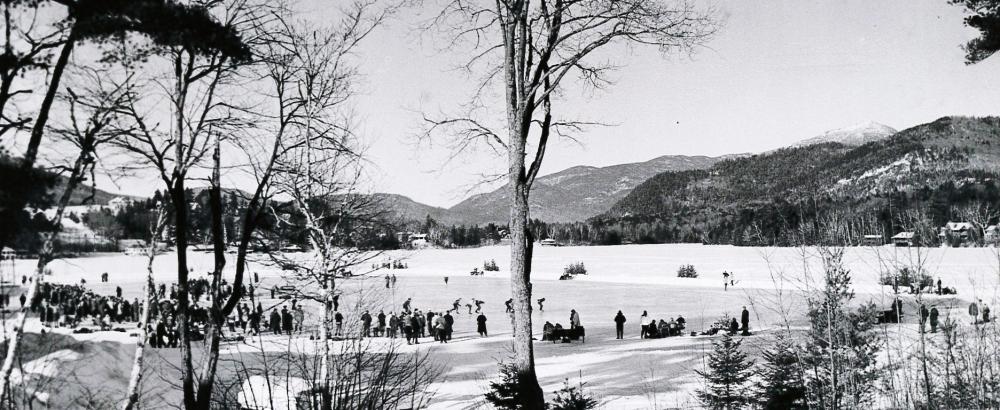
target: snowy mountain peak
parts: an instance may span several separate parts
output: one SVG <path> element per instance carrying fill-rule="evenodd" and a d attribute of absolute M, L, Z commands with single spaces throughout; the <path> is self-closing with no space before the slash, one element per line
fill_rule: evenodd
<path fill-rule="evenodd" d="M 859 146 L 869 142 L 881 140 L 895 134 L 898 130 L 883 124 L 871 121 L 833 130 L 827 131 L 818 136 L 800 141 L 792 146 L 799 147 L 830 142 L 837 142 L 845 145 L 854 146 Z"/>

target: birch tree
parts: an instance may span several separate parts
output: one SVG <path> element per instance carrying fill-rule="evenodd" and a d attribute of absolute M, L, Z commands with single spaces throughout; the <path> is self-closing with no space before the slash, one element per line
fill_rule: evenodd
<path fill-rule="evenodd" d="M 26 300 L 33 301 L 41 282 L 47 264 L 53 260 L 55 239 L 60 229 L 65 210 L 79 186 L 93 176 L 99 149 L 121 137 L 121 131 L 111 126 L 122 113 L 122 107 L 133 91 L 129 86 L 107 86 L 96 71 L 87 71 L 82 75 L 89 78 L 88 83 L 93 84 L 92 88 L 79 92 L 69 88 L 64 95 L 67 105 L 68 119 L 65 125 L 55 127 L 51 130 L 67 151 L 77 154 L 68 164 L 55 167 L 68 178 L 50 220 L 55 229 L 42 233 L 43 238 L 32 280 L 26 292 Z M 14 320 L 14 332 L 9 338 L 6 354 L 0 372 L 0 403 L 5 403 L 9 397 L 11 389 L 10 382 L 11 373 L 18 356 L 27 316 L 33 302 L 29 302 L 21 310 Z"/>
<path fill-rule="evenodd" d="M 514 312 L 513 364 L 517 371 L 519 387 L 524 392 L 522 408 L 543 409 L 544 398 L 534 370 L 531 312 L 531 260 L 533 239 L 528 228 L 530 191 L 544 160 L 551 136 L 579 130 L 580 122 L 557 120 L 554 111 L 560 91 L 585 86 L 600 88 L 610 84 L 609 73 L 614 67 L 597 56 L 600 50 L 615 47 L 650 46 L 665 54 L 691 51 L 708 40 L 718 28 L 713 10 L 699 8 L 691 1 L 613 0 L 517 0 L 481 1 L 447 0 L 428 26 L 444 32 L 453 42 L 472 45 L 472 56 L 465 68 L 484 73 L 477 97 L 483 97 L 482 91 L 495 87 L 502 93 L 505 118 L 501 126 L 491 127 L 489 121 L 474 111 L 465 115 L 442 118 L 427 118 L 427 135 L 442 133 L 460 137 L 459 147 L 466 147 L 475 141 L 488 143 L 507 157 L 506 186 L 510 203 L 509 234 L 511 242 L 511 288 Z"/>

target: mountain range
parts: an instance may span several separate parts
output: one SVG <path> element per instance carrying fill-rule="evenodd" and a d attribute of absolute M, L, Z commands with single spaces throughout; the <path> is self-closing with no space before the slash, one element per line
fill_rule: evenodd
<path fill-rule="evenodd" d="M 847 144 L 834 140 L 790 147 L 759 155 L 723 161 L 703 170 L 661 173 L 642 183 L 598 218 L 605 223 L 627 221 L 638 223 L 656 221 L 685 239 L 715 242 L 737 242 L 754 230 L 769 230 L 772 238 L 784 234 L 778 231 L 810 219 L 818 221 L 817 215 L 838 215 L 847 219 L 857 219 L 864 215 L 884 226 L 885 231 L 897 230 L 892 213 L 904 209 L 926 208 L 936 224 L 953 216 L 953 209 L 971 201 L 992 201 L 1000 196 L 996 183 L 1000 171 L 1000 118 L 943 117 L 860 145 Z"/>

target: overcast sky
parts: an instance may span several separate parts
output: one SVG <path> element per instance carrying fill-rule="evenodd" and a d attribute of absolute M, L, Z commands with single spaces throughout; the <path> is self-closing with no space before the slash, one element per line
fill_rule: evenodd
<path fill-rule="evenodd" d="M 765 151 L 831 130 L 873 120 L 902 130 L 947 115 L 995 115 L 1000 104 L 1000 64 L 993 58 L 974 66 L 965 66 L 961 46 L 976 34 L 962 25 L 962 10 L 941 0 L 718 1 L 725 22 L 721 32 L 693 56 L 664 57 L 653 49 L 618 50 L 601 56 L 624 67 L 615 73 L 616 84 L 599 92 L 568 93 L 554 113 L 618 125 L 591 129 L 576 136 L 582 144 L 562 140 L 548 149 L 543 174 L 577 165 L 603 166 L 642 161 L 668 154 L 709 155 Z M 453 68 L 469 54 L 439 51 L 440 40 L 421 35 L 415 28 L 438 1 L 424 1 L 425 10 L 408 8 L 367 41 L 360 56 L 365 80 L 355 107 L 368 143 L 375 191 L 403 194 L 423 203 L 447 207 L 467 197 L 468 189 L 484 175 L 504 168 L 488 150 L 475 151 L 444 164 L 448 150 L 440 143 L 417 145 L 414 136 L 421 128 L 419 112 L 450 111 L 469 98 L 473 90 L 470 76 Z M 328 0 L 311 0 L 303 5 L 308 15 L 321 21 L 337 17 Z M 124 181 L 116 191 L 145 195 L 160 184 L 148 181 Z"/>

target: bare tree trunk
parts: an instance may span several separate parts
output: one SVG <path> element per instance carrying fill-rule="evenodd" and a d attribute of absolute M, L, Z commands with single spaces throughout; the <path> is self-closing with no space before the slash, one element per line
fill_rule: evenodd
<path fill-rule="evenodd" d="M 511 144 L 510 161 L 510 178 L 509 187 L 512 199 L 510 218 L 511 262 L 511 288 L 514 314 L 513 335 L 514 365 L 517 371 L 520 391 L 523 400 L 522 409 L 544 409 L 544 395 L 538 383 L 534 363 L 532 332 L 532 313 L 531 296 L 532 292 L 530 279 L 532 242 L 528 228 L 528 189 L 524 175 L 524 138 L 520 136 L 513 136 L 521 141 Z"/>
<path fill-rule="evenodd" d="M 127 401 L 122 405 L 122 410 L 133 410 L 138 403 L 140 394 L 144 361 L 144 351 L 148 336 L 146 332 L 151 316 L 151 307 L 155 300 L 155 283 L 153 277 L 153 264 L 156 253 L 155 243 L 157 234 L 161 231 L 163 224 L 163 215 L 161 209 L 157 222 L 158 226 L 154 229 L 148 248 L 147 280 L 144 289 L 145 298 L 139 325 L 139 329 L 132 369 L 127 390 Z"/>
<path fill-rule="evenodd" d="M 320 324 L 320 340 L 322 344 L 321 352 L 322 356 L 320 360 L 320 377 L 322 392 L 321 400 L 322 398 L 321 410 L 330 410 L 332 406 L 330 388 L 329 365 L 330 347 L 328 337 L 329 339 L 330 308 L 329 310 L 330 296 L 333 291 L 332 286 L 332 281 L 328 280 L 323 286 L 324 290 L 322 322 Z"/>

